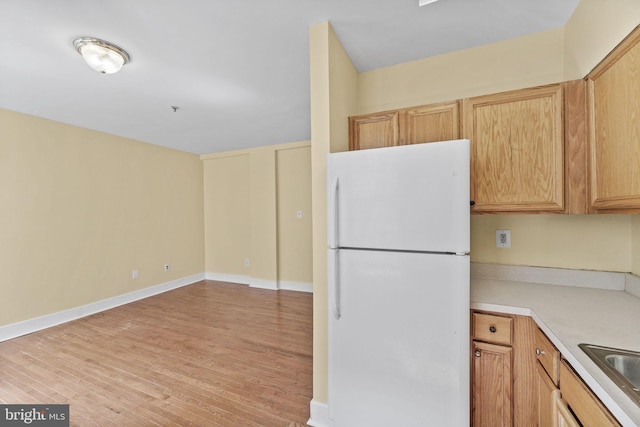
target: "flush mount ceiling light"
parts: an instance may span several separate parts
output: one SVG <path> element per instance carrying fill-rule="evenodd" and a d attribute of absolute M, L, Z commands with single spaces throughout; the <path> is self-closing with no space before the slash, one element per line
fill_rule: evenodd
<path fill-rule="evenodd" d="M 73 41 L 74 46 L 81 55 L 85 61 L 90 67 L 99 72 L 105 74 L 110 74 L 118 72 L 122 66 L 130 61 L 128 53 L 121 48 L 111 43 L 100 39 L 89 37 L 81 37 Z"/>

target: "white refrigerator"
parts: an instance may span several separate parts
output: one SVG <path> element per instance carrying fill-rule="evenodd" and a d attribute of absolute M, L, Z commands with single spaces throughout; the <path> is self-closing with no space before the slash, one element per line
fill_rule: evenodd
<path fill-rule="evenodd" d="M 470 426 L 469 291 L 470 271 L 469 140 L 439 142 L 329 154 L 327 159 L 328 193 L 328 296 L 329 300 L 328 387 L 328 408 L 330 427 Z"/>

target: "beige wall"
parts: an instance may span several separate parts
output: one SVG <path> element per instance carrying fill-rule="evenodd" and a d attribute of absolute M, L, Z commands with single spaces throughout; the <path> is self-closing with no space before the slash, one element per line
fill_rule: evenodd
<path fill-rule="evenodd" d="M 68 309 L 202 272 L 204 267 L 203 228 L 202 165 L 198 156 L 5 110 L 0 110 L 0 235 L 1 283 L 3 296 L 0 300 L 0 326 Z M 139 279 L 132 279 L 133 269 L 139 269 Z M 163 267 L 166 262 L 172 266 L 166 274 Z"/>
<path fill-rule="evenodd" d="M 581 0 L 575 12 L 565 27 L 565 52 L 564 59 L 565 79 L 570 80 L 582 78 L 588 74 L 614 47 L 640 23 L 640 3 L 636 0 Z"/>
<path fill-rule="evenodd" d="M 324 155 L 334 147 L 328 147 L 327 131 L 343 132 L 347 127 L 346 119 L 340 123 L 332 122 L 331 109 L 334 102 L 351 115 L 456 99 L 580 78 L 603 58 L 640 19 L 640 3 L 634 0 L 583 0 L 566 27 L 453 53 L 362 73 L 355 77 L 357 88 L 355 106 L 352 90 L 341 94 L 331 92 L 330 80 L 345 82 L 349 88 L 354 82 L 353 69 L 330 61 L 329 41 L 332 31 L 327 23 L 310 28 L 311 46 L 312 157 L 314 212 L 314 400 L 326 403 L 327 389 L 326 352 L 326 295 L 325 220 Z M 503 264 L 515 264 L 622 271 L 640 271 L 640 221 L 631 216 L 496 215 L 472 217 L 472 261 Z M 513 248 L 495 249 L 495 231 L 498 227 L 512 229 Z"/>
<path fill-rule="evenodd" d="M 577 215 L 573 216 L 561 215 L 487 215 L 472 217 L 471 244 L 472 262 L 517 265 L 528 265 L 576 269 L 599 270 L 626 272 L 630 271 L 631 255 L 631 230 L 630 215 Z M 496 229 L 511 229 L 512 248 L 495 248 L 495 233 Z"/>
<path fill-rule="evenodd" d="M 209 272 L 223 272 L 230 275 L 249 276 L 250 267 L 244 265 L 244 258 L 250 258 L 251 253 L 250 176 L 249 152 L 230 155 L 221 155 L 204 161 L 204 214 L 205 270 Z"/>
<path fill-rule="evenodd" d="M 562 29 L 557 29 L 487 45 L 361 73 L 358 80 L 358 114 L 445 101 L 562 81 L 564 76 L 562 67 L 564 36 Z"/>
<path fill-rule="evenodd" d="M 212 156 L 199 156 L 0 109 L 0 179 L 4 186 L 0 194 L 1 260 L 0 280 L 4 297 L 0 303 L 0 326 L 54 313 L 204 272 L 222 273 L 228 276 L 248 278 L 248 282 L 262 287 L 274 287 L 283 282 L 310 287 L 312 282 L 311 195 L 310 142 L 286 144 Z M 139 270 L 139 279 L 132 279 L 133 269 Z M 164 264 L 171 264 L 170 272 L 164 272 Z M 244 266 L 244 258 L 250 259 L 250 266 Z"/>
<path fill-rule="evenodd" d="M 308 141 L 201 156 L 204 166 L 205 268 L 210 278 L 234 281 L 264 288 L 298 288 L 311 285 L 312 278 L 311 215 L 311 147 Z M 298 210 L 303 213 L 299 219 L 296 214 Z M 249 260 L 248 267 L 244 262 L 245 258 Z"/>
<path fill-rule="evenodd" d="M 313 279 L 311 226 L 312 222 L 311 197 L 311 148 L 309 144 L 305 146 L 278 150 L 276 154 L 277 176 L 276 182 L 277 186 L 278 248 L 277 252 L 278 264 L 278 276 L 280 281 L 307 283 L 312 283 Z"/>

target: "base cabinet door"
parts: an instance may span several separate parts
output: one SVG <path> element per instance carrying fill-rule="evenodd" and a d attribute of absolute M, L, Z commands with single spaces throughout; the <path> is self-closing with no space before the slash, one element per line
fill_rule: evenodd
<path fill-rule="evenodd" d="M 541 365 L 537 365 L 538 393 L 538 416 L 537 425 L 541 427 L 553 427 L 557 426 L 556 407 L 556 399 L 559 394 L 559 390 L 551 380 Z"/>
<path fill-rule="evenodd" d="M 579 423 L 569 409 L 565 401 L 562 400 L 561 395 L 559 390 L 555 390 L 553 395 L 554 423 L 549 425 L 551 425 L 554 427 L 580 427 Z M 544 424 L 539 424 L 542 426 Z"/>
<path fill-rule="evenodd" d="M 613 416 L 574 371 L 572 367 L 563 359 L 560 366 L 560 388 L 562 399 L 571 410 L 572 413 L 582 426 L 587 427 L 619 427 L 620 425 Z"/>
<path fill-rule="evenodd" d="M 510 347 L 473 341 L 473 369 L 472 400 L 473 410 L 472 419 L 474 427 L 491 427 L 512 426 L 513 411 L 512 406 L 512 348 Z"/>

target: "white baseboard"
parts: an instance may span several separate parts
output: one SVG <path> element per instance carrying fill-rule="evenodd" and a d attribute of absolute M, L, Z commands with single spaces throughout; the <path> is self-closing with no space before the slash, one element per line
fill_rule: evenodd
<path fill-rule="evenodd" d="M 242 284 L 249 285 L 251 280 L 250 276 L 239 275 L 235 275 L 219 273 L 215 273 L 207 272 L 205 275 L 206 280 L 218 281 L 225 282 Z"/>
<path fill-rule="evenodd" d="M 278 289 L 282 290 L 286 290 L 297 291 L 302 292 L 313 293 L 313 284 L 311 283 L 304 282 L 282 281 L 278 281 Z"/>
<path fill-rule="evenodd" d="M 325 403 L 311 400 L 310 405 L 310 418 L 307 422 L 307 425 L 314 427 L 329 427 L 329 422 L 328 405 Z"/>
<path fill-rule="evenodd" d="M 208 272 L 206 275 L 206 280 L 209 280 L 243 284 L 256 288 L 274 290 L 288 290 L 312 293 L 313 291 L 313 283 L 286 281 L 277 281 L 255 278 L 249 276 L 239 275 L 233 275 L 221 273 L 216 273 Z"/>
<path fill-rule="evenodd" d="M 74 320 L 132 302 L 188 285 L 205 279 L 205 275 L 201 273 L 183 278 L 178 279 L 132 292 L 109 298 L 85 305 L 16 323 L 0 327 L 0 342 L 38 331 L 44 329 Z"/>
<path fill-rule="evenodd" d="M 256 278 L 251 277 L 249 283 L 250 287 L 262 289 L 273 290 L 278 290 L 278 282 L 273 280 L 264 279 Z"/>

